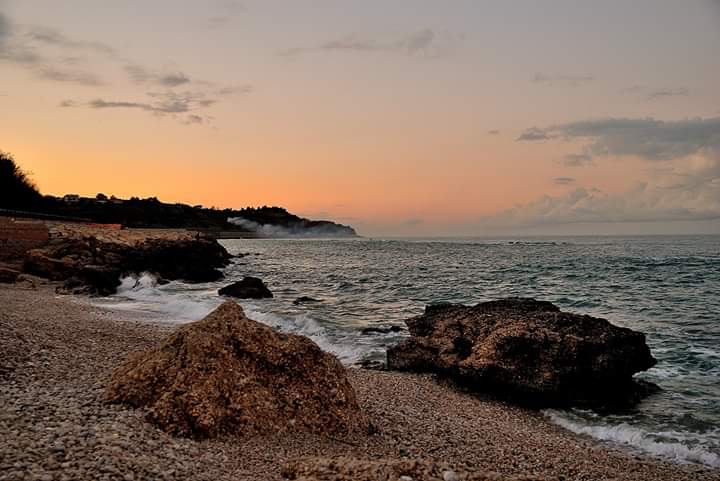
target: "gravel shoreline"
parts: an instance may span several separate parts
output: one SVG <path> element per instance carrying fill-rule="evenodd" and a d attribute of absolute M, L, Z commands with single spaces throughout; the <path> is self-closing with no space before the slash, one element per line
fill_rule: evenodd
<path fill-rule="evenodd" d="M 548 479 L 609 480 L 720 480 L 720 472 L 691 465 L 677 465 L 618 451 L 590 439 L 574 435 L 550 423 L 536 413 L 468 394 L 426 375 L 349 369 L 349 375 L 362 407 L 379 431 L 374 436 L 330 438 L 308 435 L 279 435 L 197 441 L 172 437 L 146 423 L 142 412 L 102 403 L 103 390 L 112 369 L 131 352 L 149 347 L 170 333 L 174 327 L 126 312 L 119 313 L 94 307 L 82 297 L 56 296 L 51 285 L 32 290 L 0 285 L 0 440 L 0 480 L 56 480 L 87 479 L 114 480 L 247 480 L 280 479 L 281 465 L 291 459 L 307 456 L 349 456 L 364 459 L 411 456 L 510 475 L 543 475 Z"/>

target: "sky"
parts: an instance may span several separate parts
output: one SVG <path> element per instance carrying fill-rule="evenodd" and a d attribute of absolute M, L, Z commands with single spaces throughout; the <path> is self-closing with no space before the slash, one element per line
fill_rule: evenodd
<path fill-rule="evenodd" d="M 345 223 L 367 236 L 472 236 L 518 234 L 669 234 L 720 233 L 720 0 L 493 1 L 279 1 L 0 0 L 0 150 L 11 153 L 44 193 L 157 197 L 162 201 L 223 207 L 278 205 L 300 215 Z"/>

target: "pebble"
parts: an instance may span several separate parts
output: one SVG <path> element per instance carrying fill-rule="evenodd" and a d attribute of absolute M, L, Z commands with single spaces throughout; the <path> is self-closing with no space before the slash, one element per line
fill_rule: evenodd
<path fill-rule="evenodd" d="M 448 470 L 443 472 L 443 481 L 459 481 L 459 476 L 455 472 L 451 470 Z"/>

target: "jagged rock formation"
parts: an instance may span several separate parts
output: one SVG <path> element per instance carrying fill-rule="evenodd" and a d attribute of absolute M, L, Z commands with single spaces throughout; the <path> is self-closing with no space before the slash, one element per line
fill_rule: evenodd
<path fill-rule="evenodd" d="M 65 287 L 72 291 L 82 290 L 101 295 L 110 295 L 116 291 L 121 275 L 149 271 L 165 279 L 179 279 L 191 282 L 203 282 L 216 280 L 222 277 L 222 273 L 217 269 L 229 263 L 229 254 L 215 239 L 200 236 L 180 238 L 149 238 L 133 243 L 105 241 L 92 236 L 76 237 L 61 237 L 50 240 L 46 246 L 28 251 L 24 260 L 23 270 L 27 273 L 57 281 L 66 281 Z"/>
<path fill-rule="evenodd" d="M 523 404 L 538 406 L 628 403 L 636 401 L 648 391 L 633 380 L 634 373 L 650 369 L 655 363 L 642 333 L 613 325 L 604 319 L 564 312 L 551 303 L 527 299 L 507 299 L 482 303 L 475 306 L 447 305 L 427 306 L 424 314 L 405 321 L 412 336 L 386 352 L 389 369 L 435 372 L 450 376 L 470 385 L 474 389 L 490 392 Z"/>
<path fill-rule="evenodd" d="M 255 277 L 247 276 L 241 280 L 233 283 L 218 290 L 218 295 L 228 296 L 243 299 L 253 299 L 272 298 L 273 294 L 264 283 L 261 279 Z"/>
<path fill-rule="evenodd" d="M 155 348 L 130 356 L 114 373 L 106 391 L 106 400 L 146 408 L 149 420 L 167 432 L 200 438 L 227 435 L 243 436 L 280 431 L 307 431 L 320 434 L 367 431 L 369 425 L 360 411 L 354 391 L 340 362 L 332 355 L 324 352 L 311 340 L 303 336 L 281 333 L 246 317 L 241 307 L 233 301 L 227 301 L 202 320 L 184 326 Z"/>
<path fill-rule="evenodd" d="M 429 460 L 401 458 L 385 458 L 377 460 L 364 460 L 346 457 L 335 458 L 304 458 L 287 462 L 282 469 L 282 474 L 284 478 L 297 481 L 404 481 L 408 480 L 419 481 L 542 481 L 543 478 L 532 476 L 504 476 L 496 473 L 479 471 L 466 467 L 455 468 L 440 462 Z"/>

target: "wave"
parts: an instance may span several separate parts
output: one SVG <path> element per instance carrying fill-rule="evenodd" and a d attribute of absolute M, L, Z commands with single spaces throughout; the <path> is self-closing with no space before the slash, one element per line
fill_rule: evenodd
<path fill-rule="evenodd" d="M 225 300 L 217 295 L 216 286 L 206 284 L 190 285 L 179 282 L 171 282 L 164 285 L 158 284 L 156 277 L 149 273 L 143 273 L 138 276 L 133 275 L 122 278 L 115 297 L 96 300 L 101 306 L 118 310 L 139 311 L 148 314 L 161 321 L 181 324 L 202 319 Z M 299 334 L 309 337 L 322 349 L 335 355 L 344 364 L 349 365 L 354 364 L 365 358 L 372 350 L 372 346 L 363 345 L 351 332 L 344 333 L 336 329 L 331 330 L 322 325 L 321 321 L 308 313 L 293 315 L 285 315 L 267 311 L 265 307 L 251 301 L 239 301 L 248 317 L 284 332 Z"/>
<path fill-rule="evenodd" d="M 626 423 L 622 423 L 614 425 L 591 424 L 579 417 L 567 412 L 552 410 L 545 410 L 544 414 L 554 423 L 577 434 L 587 435 L 597 439 L 626 445 L 657 457 L 666 458 L 679 463 L 695 463 L 714 468 L 720 468 L 720 455 L 705 448 L 699 443 L 700 439 L 696 437 L 689 440 L 697 445 L 684 444 L 680 442 L 684 438 L 688 438 L 689 434 L 671 431 L 652 433 Z M 654 436 L 663 437 L 677 440 L 677 442 L 658 441 Z"/>

